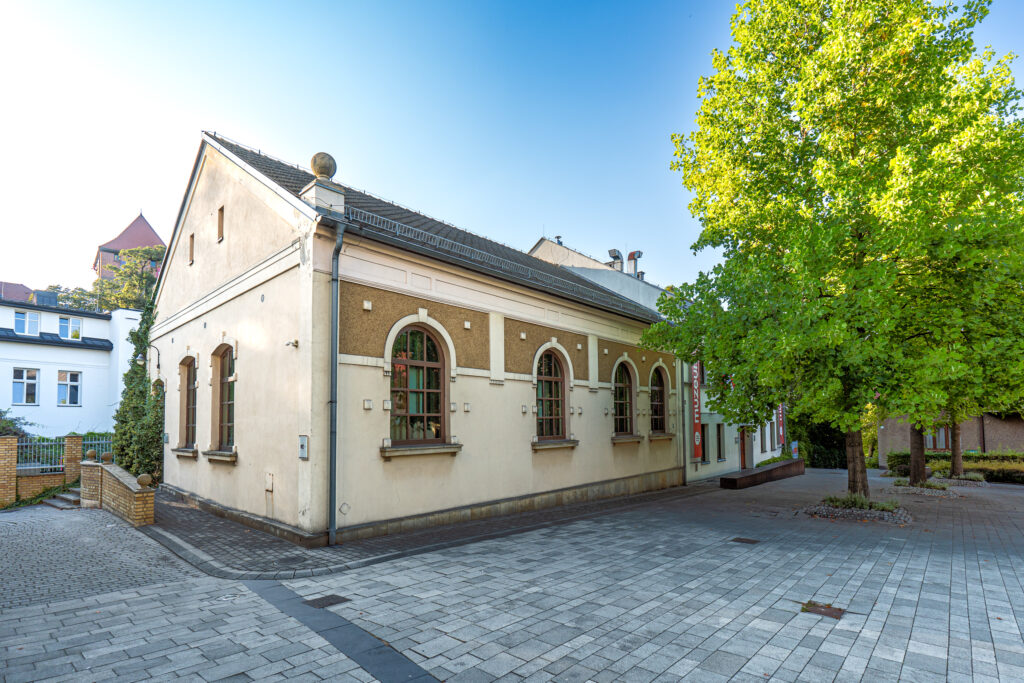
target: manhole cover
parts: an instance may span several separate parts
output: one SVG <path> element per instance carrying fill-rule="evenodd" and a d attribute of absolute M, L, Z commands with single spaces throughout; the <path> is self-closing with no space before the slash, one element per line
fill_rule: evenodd
<path fill-rule="evenodd" d="M 350 599 L 334 594 L 330 594 L 317 598 L 303 601 L 304 604 L 317 608 L 324 608 L 351 601 Z"/>
<path fill-rule="evenodd" d="M 802 611 L 829 617 L 838 620 L 843 616 L 844 610 L 840 608 L 834 607 L 830 604 L 823 604 L 811 601 L 802 604 Z"/>
<path fill-rule="evenodd" d="M 756 544 L 760 542 L 760 541 L 753 539 L 747 538 L 737 537 L 730 540 L 734 542 L 746 544 Z"/>

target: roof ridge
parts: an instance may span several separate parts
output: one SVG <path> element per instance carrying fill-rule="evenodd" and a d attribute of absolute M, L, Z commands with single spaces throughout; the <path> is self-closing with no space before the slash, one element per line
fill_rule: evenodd
<path fill-rule="evenodd" d="M 490 237 L 459 226 L 444 219 L 438 218 L 423 211 L 390 199 L 347 183 L 332 181 L 330 181 L 345 188 L 350 189 L 403 210 L 417 214 L 431 220 L 482 239 L 501 245 L 532 257 L 528 252 Z M 311 176 L 315 175 L 309 169 L 266 153 L 258 149 L 213 131 L 202 131 L 205 133 L 245 149 L 251 152 L 298 170 Z"/>

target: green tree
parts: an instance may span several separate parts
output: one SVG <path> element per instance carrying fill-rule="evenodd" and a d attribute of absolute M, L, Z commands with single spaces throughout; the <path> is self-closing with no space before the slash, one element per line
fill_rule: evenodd
<path fill-rule="evenodd" d="M 118 255 L 122 263 L 105 266 L 114 276 L 110 279 L 96 279 L 93 289 L 101 307 L 106 310 L 121 308 L 130 308 L 142 310 L 152 298 L 156 282 L 156 270 L 162 262 L 166 247 L 155 246 L 151 247 L 141 247 L 123 250 Z"/>
<path fill-rule="evenodd" d="M 96 295 L 91 291 L 81 287 L 71 288 L 64 287 L 60 285 L 49 285 L 45 291 L 58 293 L 58 303 L 62 306 L 84 310 L 95 310 L 98 306 Z"/>
<path fill-rule="evenodd" d="M 133 362 L 124 374 L 121 401 L 116 412 L 112 448 L 117 464 L 134 474 L 145 473 L 158 476 L 162 461 L 163 411 L 163 387 L 151 385 L 146 364 L 134 362 L 139 357 L 148 358 L 149 332 L 153 322 L 154 312 L 151 302 L 144 307 L 139 326 L 128 334 L 133 346 Z"/>
<path fill-rule="evenodd" d="M 13 415 L 10 410 L 0 409 L 0 436 L 14 436 L 23 437 L 27 435 L 26 428 L 34 424 L 23 417 Z"/>
<path fill-rule="evenodd" d="M 782 401 L 811 421 L 831 424 L 844 432 L 850 492 L 869 494 L 861 438 L 866 406 L 873 403 L 888 414 L 906 414 L 917 427 L 929 428 L 954 390 L 943 367 L 954 353 L 947 341 L 953 336 L 950 306 L 927 288 L 981 259 L 991 240 L 1000 248 L 1020 238 L 1023 138 L 1009 59 L 976 53 L 970 31 L 987 14 L 987 1 L 970 2 L 960 9 L 923 0 L 748 0 L 732 20 L 733 47 L 712 53 L 713 75 L 699 79 L 697 129 L 688 136 L 676 135 L 676 168 L 693 197 L 689 207 L 704 228 L 693 249 L 716 247 L 724 251 L 724 262 L 660 301 L 667 320 L 648 331 L 647 343 L 669 347 L 685 357 L 694 354 L 713 368 L 708 395 L 712 407 L 737 423 L 759 422 L 767 416 L 765 407 Z M 968 328 L 987 328 L 994 310 L 1022 302 L 1019 289 L 1010 301 L 996 301 L 984 286 L 1002 275 L 978 267 L 980 305 L 956 311 Z"/>

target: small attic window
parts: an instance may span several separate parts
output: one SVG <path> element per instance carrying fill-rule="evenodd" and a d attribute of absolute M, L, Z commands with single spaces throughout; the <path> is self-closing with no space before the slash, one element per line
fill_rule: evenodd
<path fill-rule="evenodd" d="M 194 262 L 194 252 L 195 236 L 193 232 L 189 236 L 189 265 L 192 265 Z"/>
<path fill-rule="evenodd" d="M 217 239 L 218 243 L 223 241 L 224 237 L 224 206 L 220 206 L 218 212 Z"/>

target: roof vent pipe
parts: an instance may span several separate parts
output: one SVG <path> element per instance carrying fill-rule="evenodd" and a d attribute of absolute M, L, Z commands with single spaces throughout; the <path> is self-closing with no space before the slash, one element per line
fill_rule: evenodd
<path fill-rule="evenodd" d="M 623 260 L 622 253 L 617 249 L 610 249 L 608 253 L 612 260 L 608 265 L 617 270 L 622 271 L 623 269 Z"/>
<path fill-rule="evenodd" d="M 643 251 L 636 250 L 629 253 L 628 258 L 628 266 L 627 273 L 639 277 L 638 272 L 638 261 L 643 255 Z"/>

